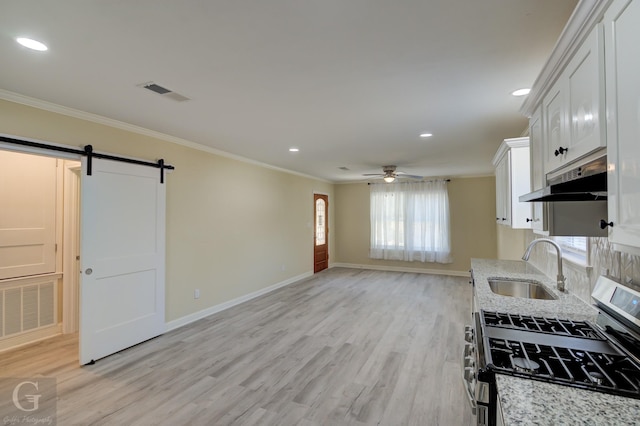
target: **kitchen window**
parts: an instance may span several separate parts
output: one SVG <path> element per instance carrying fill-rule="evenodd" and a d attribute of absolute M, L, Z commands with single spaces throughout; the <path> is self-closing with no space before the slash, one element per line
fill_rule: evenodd
<path fill-rule="evenodd" d="M 449 206 L 446 180 L 387 184 L 370 184 L 371 241 L 370 257 L 374 259 L 451 263 Z"/>
<path fill-rule="evenodd" d="M 584 266 L 588 266 L 589 262 L 589 242 L 587 237 L 554 237 L 555 241 L 560 245 L 563 251 L 563 258 L 573 263 Z"/>

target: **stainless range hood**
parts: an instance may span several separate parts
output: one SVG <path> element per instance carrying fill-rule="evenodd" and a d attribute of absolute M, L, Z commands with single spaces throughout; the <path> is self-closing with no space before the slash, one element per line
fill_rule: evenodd
<path fill-rule="evenodd" d="M 606 170 L 607 166 L 606 155 L 579 166 L 575 167 L 551 179 L 548 179 L 548 186 L 542 189 L 520 196 L 518 201 L 525 202 L 545 202 L 568 201 L 594 201 L 607 200 L 607 175 Z"/>

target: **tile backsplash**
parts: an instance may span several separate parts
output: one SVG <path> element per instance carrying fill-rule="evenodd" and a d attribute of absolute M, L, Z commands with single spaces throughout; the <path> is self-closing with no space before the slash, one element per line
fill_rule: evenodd
<path fill-rule="evenodd" d="M 640 257 L 622 252 L 614 251 L 607 238 L 597 237 L 589 237 L 591 253 L 590 254 L 591 266 L 587 268 L 575 265 L 568 261 L 563 261 L 563 271 L 566 278 L 566 283 L 568 290 L 589 304 L 593 303 L 590 297 L 598 277 L 603 274 L 608 274 L 620 282 L 640 292 Z M 534 247 L 529 261 L 535 265 L 538 269 L 551 278 L 555 279 L 557 272 L 557 262 L 555 252 L 549 251 L 549 244 L 539 244 Z M 531 231 L 527 231 L 526 240 L 527 244 L 539 237 Z"/>

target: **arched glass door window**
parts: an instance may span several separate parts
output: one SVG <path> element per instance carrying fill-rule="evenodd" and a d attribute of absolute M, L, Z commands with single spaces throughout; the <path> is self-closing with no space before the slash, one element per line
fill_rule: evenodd
<path fill-rule="evenodd" d="M 324 199 L 317 199 L 315 208 L 316 216 L 315 220 L 316 228 L 316 232 L 315 245 L 322 245 L 326 244 L 326 235 L 325 231 L 326 215 L 326 205 Z"/>

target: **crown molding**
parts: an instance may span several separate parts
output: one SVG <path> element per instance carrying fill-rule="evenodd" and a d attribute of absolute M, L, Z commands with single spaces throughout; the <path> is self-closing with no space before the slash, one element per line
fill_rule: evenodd
<path fill-rule="evenodd" d="M 580 0 L 569 19 L 544 66 L 535 81 L 529 94 L 520 108 L 520 112 L 527 117 L 531 117 L 535 109 L 540 103 L 548 90 L 558 78 L 576 51 L 598 22 L 600 22 L 607 8 L 612 0 Z"/>
<path fill-rule="evenodd" d="M 146 136 L 172 143 L 200 151 L 269 169 L 302 177 L 331 184 L 335 183 L 328 180 L 271 165 L 204 145 L 128 123 L 91 113 L 64 106 L 13 92 L 6 90 L 0 88 L 0 99 L 71 117 Z"/>

